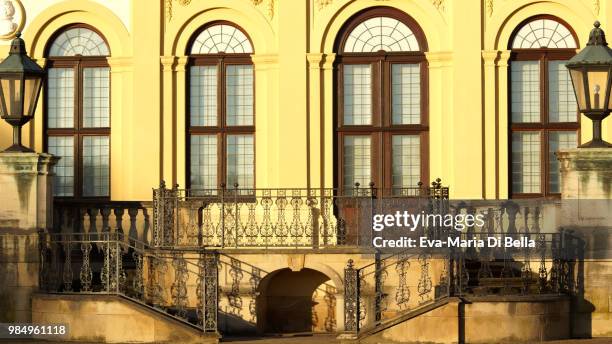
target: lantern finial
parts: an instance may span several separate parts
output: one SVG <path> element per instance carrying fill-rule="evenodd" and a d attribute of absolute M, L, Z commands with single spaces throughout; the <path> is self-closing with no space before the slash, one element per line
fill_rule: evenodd
<path fill-rule="evenodd" d="M 9 53 L 10 55 L 17 54 L 23 55 L 27 54 L 24 40 L 20 38 L 21 34 L 21 32 L 17 32 L 14 39 L 12 40 L 10 49 Z"/>
<path fill-rule="evenodd" d="M 594 23 L 594 27 L 591 31 L 589 36 L 589 40 L 587 44 L 588 45 L 598 45 L 607 46 L 608 44 L 606 41 L 605 35 L 604 31 L 600 28 L 600 24 L 601 25 L 599 21 L 595 21 Z"/>

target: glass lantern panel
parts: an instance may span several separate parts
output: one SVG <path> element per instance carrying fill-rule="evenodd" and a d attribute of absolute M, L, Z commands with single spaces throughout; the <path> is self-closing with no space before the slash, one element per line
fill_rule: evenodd
<path fill-rule="evenodd" d="M 604 108 L 605 99 L 607 86 L 608 74 L 607 70 L 596 70 L 592 71 L 587 71 L 588 79 L 589 94 L 591 109 L 600 109 Z"/>
<path fill-rule="evenodd" d="M 571 69 L 570 74 L 579 109 L 583 111 L 587 110 L 586 97 L 587 97 L 585 88 L 584 87 L 584 75 L 582 69 Z"/>
<path fill-rule="evenodd" d="M 42 76 L 30 76 L 25 78 L 24 87 L 24 108 L 23 106 L 25 116 L 33 117 L 41 85 Z"/>
<path fill-rule="evenodd" d="M 2 105 L 3 116 L 8 115 L 22 115 L 23 113 L 22 108 L 23 104 L 22 99 L 22 80 L 17 76 L 8 76 L 1 79 L 0 84 L 2 91 L 2 95 L 3 107 Z"/>

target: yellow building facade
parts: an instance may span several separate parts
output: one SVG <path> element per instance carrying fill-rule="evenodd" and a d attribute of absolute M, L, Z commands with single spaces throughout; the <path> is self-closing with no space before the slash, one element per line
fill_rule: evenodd
<path fill-rule="evenodd" d="M 450 187 L 451 198 L 507 198 L 511 196 L 511 86 L 512 42 L 520 28 L 536 18 L 557 18 L 574 36 L 577 49 L 584 47 L 593 22 L 599 19 L 605 31 L 612 21 L 612 4 L 606 1 L 580 0 L 533 1 L 529 0 L 305 0 L 233 0 L 95 1 L 91 0 L 45 1 L 22 0 L 13 2 L 21 16 L 14 16 L 30 55 L 43 66 L 49 67 L 49 47 L 60 32 L 71 25 L 84 25 L 95 30 L 106 42 L 109 52 L 105 60 L 110 71 L 110 111 L 109 136 L 110 188 L 107 196 L 112 200 L 149 200 L 152 188 L 162 181 L 189 187 L 189 69 L 195 58 L 189 53 L 194 39 L 208 24 L 224 22 L 239 28 L 247 36 L 252 47 L 253 84 L 254 186 L 258 188 L 312 188 L 340 186 L 337 123 L 339 95 L 337 77 L 342 55 L 338 43 L 351 20 L 370 10 L 388 10 L 400 16 L 405 15 L 422 32 L 424 45 L 418 50 L 424 57 L 422 100 L 426 106 L 425 139 L 421 143 L 421 181 L 428 182 L 438 177 Z M 46 94 L 40 98 L 35 119 L 25 127 L 24 142 L 39 152 L 47 150 Z M 583 117 L 579 123 L 579 141 L 585 142 L 591 139 L 591 122 Z M 0 146 L 9 146 L 10 126 L 0 123 Z M 612 140 L 612 126 L 604 120 L 604 139 Z M 388 147 L 381 143 L 380 154 L 384 155 Z M 372 162 L 372 170 L 377 170 L 379 162 Z M 5 54 L 8 48 L 5 43 L 0 54 Z"/>

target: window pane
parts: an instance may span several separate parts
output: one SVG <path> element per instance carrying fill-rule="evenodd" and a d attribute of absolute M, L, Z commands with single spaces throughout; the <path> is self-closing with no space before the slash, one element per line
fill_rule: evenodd
<path fill-rule="evenodd" d="M 415 187 L 420 180 L 420 137 L 417 135 L 393 135 L 392 140 L 392 188 L 396 188 Z"/>
<path fill-rule="evenodd" d="M 190 69 L 190 122 L 191 126 L 217 126 L 217 66 L 192 66 Z"/>
<path fill-rule="evenodd" d="M 64 31 L 56 38 L 51 46 L 49 53 L 49 56 L 74 56 L 78 55 L 87 56 L 105 56 L 109 55 L 109 49 L 102 37 L 92 30 L 85 28 L 73 28 Z"/>
<path fill-rule="evenodd" d="M 541 173 L 540 148 L 540 132 L 516 132 L 512 134 L 512 191 L 515 193 L 539 193 L 541 189 L 540 187 Z"/>
<path fill-rule="evenodd" d="M 344 125 L 370 125 L 372 122 L 372 99 L 371 68 L 369 64 L 363 65 L 344 65 L 343 83 L 344 95 Z"/>
<path fill-rule="evenodd" d="M 57 156 L 61 158 L 54 167 L 55 176 L 54 181 L 53 196 L 74 196 L 74 138 L 71 136 L 64 137 L 58 136 L 52 136 L 48 138 L 48 152 L 53 155 Z"/>
<path fill-rule="evenodd" d="M 371 180 L 371 136 L 344 136 L 344 155 L 343 159 L 344 165 L 344 179 L 343 184 L 345 189 L 351 189 L 355 187 L 355 183 L 359 182 L 361 186 L 367 186 Z"/>
<path fill-rule="evenodd" d="M 559 150 L 575 148 L 577 147 L 577 139 L 576 132 L 572 131 L 551 131 L 549 134 L 549 152 L 548 156 L 549 164 L 549 182 L 550 192 L 555 193 L 559 193 L 561 189 L 561 184 L 559 168 L 559 162 L 555 154 Z"/>
<path fill-rule="evenodd" d="M 253 69 L 251 65 L 232 65 L 226 67 L 226 125 L 231 126 L 249 126 L 253 125 Z"/>
<path fill-rule="evenodd" d="M 254 163 L 255 159 L 254 154 L 254 144 L 253 135 L 227 135 L 227 183 L 228 187 L 232 187 L 237 182 L 240 188 L 254 188 Z"/>
<path fill-rule="evenodd" d="M 190 184 L 192 189 L 212 189 L 217 188 L 217 137 L 214 135 L 191 135 L 190 158 Z"/>
<path fill-rule="evenodd" d="M 71 68 L 50 68 L 48 71 L 48 93 L 47 97 L 48 101 L 48 128 L 70 128 L 74 127 L 74 70 Z"/>
<path fill-rule="evenodd" d="M 567 61 L 550 61 L 548 65 L 549 75 L 549 122 L 577 122 L 577 106 L 573 88 L 568 69 L 564 66 Z"/>
<path fill-rule="evenodd" d="M 214 54 L 222 52 L 225 53 L 253 53 L 253 48 L 247 36 L 240 30 L 230 25 L 222 24 L 218 24 L 207 28 L 198 35 L 191 48 L 191 54 Z"/>
<path fill-rule="evenodd" d="M 392 116 L 393 124 L 420 124 L 421 105 L 420 100 L 420 64 L 392 64 Z"/>
<path fill-rule="evenodd" d="M 525 122 L 540 122 L 540 70 L 539 61 L 513 61 L 511 64 L 511 104 L 512 122 L 516 123 Z"/>
<path fill-rule="evenodd" d="M 415 35 L 407 25 L 396 19 L 388 17 L 373 17 L 365 20 L 355 27 L 351 32 L 345 43 L 343 50 L 345 52 L 357 52 L 364 53 L 377 52 L 381 50 L 389 52 L 416 51 L 420 50 L 418 42 Z"/>
<path fill-rule="evenodd" d="M 101 127 L 106 128 L 110 127 L 110 123 L 109 78 L 109 68 L 83 68 L 83 127 Z"/>
<path fill-rule="evenodd" d="M 83 139 L 83 164 L 83 196 L 89 197 L 96 196 L 109 196 L 109 136 L 85 136 Z"/>

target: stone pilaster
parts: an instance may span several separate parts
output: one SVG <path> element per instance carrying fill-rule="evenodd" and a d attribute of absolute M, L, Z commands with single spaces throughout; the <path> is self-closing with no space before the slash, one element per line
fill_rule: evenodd
<path fill-rule="evenodd" d="M 52 189 L 53 167 L 59 158 L 48 154 L 26 153 L 0 153 L 0 231 L 0 322 L 31 322 L 31 294 L 38 289 L 39 273 L 38 231 L 49 229 L 52 225 Z"/>

